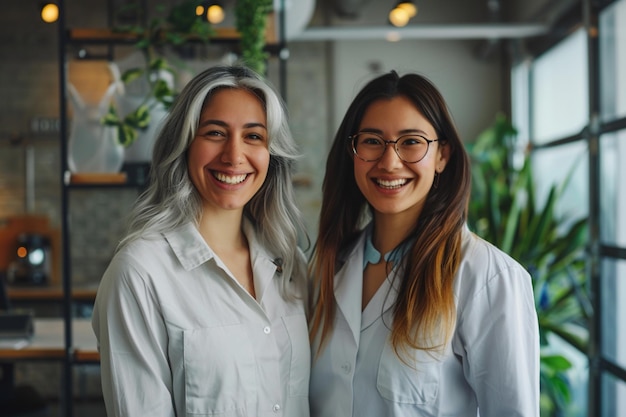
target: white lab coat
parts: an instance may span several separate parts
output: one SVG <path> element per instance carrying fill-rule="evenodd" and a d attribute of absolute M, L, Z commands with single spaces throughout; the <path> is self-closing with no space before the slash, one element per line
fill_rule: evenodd
<path fill-rule="evenodd" d="M 303 299 L 286 303 L 279 291 L 281 282 L 289 277 L 282 276 L 273 262 L 275 258 L 263 250 L 257 240 L 252 225 L 246 222 L 243 228 L 249 243 L 257 299 L 253 298 L 238 282 L 202 238 L 194 225 L 188 224 L 155 240 L 142 239 L 131 243 L 116 254 L 104 275 L 97 293 L 92 324 L 100 346 L 101 358 L 102 388 L 108 416 L 169 416 L 210 416 L 231 417 L 268 416 L 305 417 L 309 416 L 308 389 L 310 366 L 310 351 Z"/>
<path fill-rule="evenodd" d="M 320 356 L 313 362 L 310 387 L 311 417 L 447 417 L 476 416 L 480 408 L 480 417 L 534 417 L 539 415 L 539 348 L 538 325 L 530 276 L 520 265 L 504 253 L 465 229 L 462 244 L 463 258 L 454 283 L 456 307 L 456 327 L 450 342 L 439 357 L 420 350 L 410 350 L 410 366 L 399 359 L 390 343 L 390 325 L 392 321 L 392 305 L 397 295 L 397 285 L 386 280 L 362 312 L 361 305 L 364 240 L 363 235 L 344 258 L 345 262 L 335 277 L 335 295 L 337 306 L 334 330 Z M 318 346 L 313 343 L 314 353 Z"/>

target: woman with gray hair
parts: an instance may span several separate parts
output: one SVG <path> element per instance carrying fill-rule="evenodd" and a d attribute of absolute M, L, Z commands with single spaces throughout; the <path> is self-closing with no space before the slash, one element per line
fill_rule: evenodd
<path fill-rule="evenodd" d="M 129 227 L 101 281 L 95 303 L 92 324 L 99 343 L 104 401 L 109 416 L 183 416 L 190 415 L 257 416 L 262 415 L 309 416 L 308 393 L 310 353 L 304 305 L 306 297 L 306 261 L 298 246 L 298 239 L 306 234 L 295 202 L 291 174 L 296 152 L 281 99 L 265 79 L 245 67 L 218 66 L 202 72 L 187 84 L 174 104 L 155 143 L 149 185 L 132 210 Z"/>

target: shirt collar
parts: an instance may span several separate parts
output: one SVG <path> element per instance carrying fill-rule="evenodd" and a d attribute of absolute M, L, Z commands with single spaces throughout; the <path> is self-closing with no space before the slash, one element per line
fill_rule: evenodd
<path fill-rule="evenodd" d="M 162 233 L 166 240 L 184 269 L 188 271 L 194 269 L 208 260 L 216 256 L 204 240 L 193 222 L 189 222 L 172 230 Z"/>
<path fill-rule="evenodd" d="M 185 270 L 189 271 L 197 267 L 211 259 L 216 258 L 215 254 L 210 247 L 204 240 L 196 226 L 192 221 L 171 230 L 163 233 L 163 235 L 173 251 L 175 255 Z M 253 223 L 248 219 L 244 217 L 242 228 L 247 239 L 250 250 L 251 259 L 266 259 L 276 267 L 283 261 L 271 256 L 258 241 Z"/>
<path fill-rule="evenodd" d="M 377 264 L 381 259 L 381 254 L 374 246 L 372 242 L 372 235 L 373 223 L 370 223 L 365 230 L 365 238 L 363 262 L 363 269 L 365 269 L 368 263 Z M 410 247 L 411 240 L 400 245 L 388 252 L 384 254 L 384 260 L 387 262 L 392 262 L 394 266 L 398 265 L 404 255 Z"/>

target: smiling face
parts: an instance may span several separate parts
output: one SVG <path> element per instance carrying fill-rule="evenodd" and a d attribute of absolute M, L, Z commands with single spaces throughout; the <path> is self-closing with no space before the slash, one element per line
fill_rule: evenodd
<path fill-rule="evenodd" d="M 434 179 L 435 172 L 442 172 L 448 160 L 448 147 L 439 142 L 432 142 L 429 146 L 426 156 L 418 163 L 405 163 L 398 156 L 392 143 L 387 146 L 383 155 L 379 160 L 368 162 L 354 156 L 354 172 L 356 183 L 364 196 L 373 208 L 375 216 L 405 216 L 408 222 L 415 222 L 421 211 Z M 359 127 L 359 132 L 367 131 L 379 134 L 386 140 L 395 140 L 402 135 L 417 134 L 431 140 L 439 139 L 433 127 L 407 97 L 398 96 L 391 99 L 380 99 L 371 103 L 364 114 Z"/>
<path fill-rule="evenodd" d="M 267 175 L 270 157 L 269 153 L 265 111 L 260 100 L 250 92 L 240 89 L 224 88 L 213 93 L 204 105 L 201 113 L 199 126 L 195 136 L 188 150 L 188 172 L 192 182 L 202 197 L 204 210 L 242 210 L 245 205 L 260 189 Z"/>

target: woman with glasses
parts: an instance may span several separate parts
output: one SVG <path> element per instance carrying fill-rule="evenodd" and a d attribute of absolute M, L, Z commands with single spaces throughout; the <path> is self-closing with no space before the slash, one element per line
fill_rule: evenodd
<path fill-rule="evenodd" d="M 327 161 L 318 239 L 311 261 L 314 283 L 314 309 L 310 327 L 314 357 L 310 387 L 311 417 L 477 416 L 539 416 L 539 336 L 530 276 L 517 262 L 467 229 L 466 221 L 471 179 L 469 159 L 443 99 L 434 85 L 418 74 L 398 75 L 394 70 L 369 82 L 354 99 L 338 130 Z"/>

